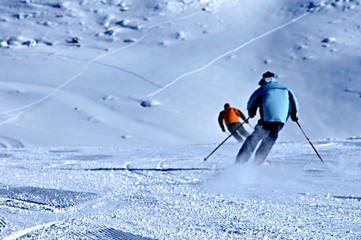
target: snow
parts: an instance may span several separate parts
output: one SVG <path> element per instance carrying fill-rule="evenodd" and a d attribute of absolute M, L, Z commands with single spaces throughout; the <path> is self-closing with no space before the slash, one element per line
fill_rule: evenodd
<path fill-rule="evenodd" d="M 360 50 L 361 24 L 359 20 L 361 8 L 359 0 L 275 1 L 173 0 L 101 0 L 95 1 L 81 0 L 67 1 L 45 0 L 2 0 L 0 4 L 0 102 L 0 239 L 291 239 L 360 239 L 360 133 L 355 120 L 360 118 Z M 246 113 L 246 103 L 265 70 L 275 72 L 280 83 L 293 90 L 300 104 L 300 122 L 326 163 L 321 163 L 296 124 L 288 121 L 269 157 L 271 165 L 255 166 L 251 163 L 244 165 L 233 165 L 240 146 L 232 137 L 206 162 L 202 161 L 226 136 L 218 127 L 217 118 L 226 101 Z M 258 119 L 254 118 L 246 128 L 250 132 Z"/>
<path fill-rule="evenodd" d="M 270 157 L 271 165 L 259 167 L 251 165 L 233 165 L 233 153 L 239 148 L 238 144 L 228 144 L 205 163 L 202 158 L 215 146 L 211 145 L 190 145 L 169 147 L 129 148 L 61 148 L 17 149 L 1 150 L 2 158 L 1 165 L 3 178 L 0 190 L 1 214 L 4 225 L 1 229 L 1 234 L 9 239 L 52 239 L 60 237 L 65 239 L 92 238 L 108 239 L 101 233 L 111 231 L 114 239 L 133 239 L 119 237 L 123 234 L 131 234 L 134 239 L 186 239 L 268 239 L 278 238 L 297 239 L 309 237 L 327 239 L 336 238 L 359 239 L 361 235 L 360 227 L 360 201 L 359 190 L 361 168 L 359 160 L 361 141 L 357 140 L 330 140 L 316 143 L 316 147 L 327 161 L 326 166 L 321 163 L 307 143 L 285 142 L 276 145 Z"/>

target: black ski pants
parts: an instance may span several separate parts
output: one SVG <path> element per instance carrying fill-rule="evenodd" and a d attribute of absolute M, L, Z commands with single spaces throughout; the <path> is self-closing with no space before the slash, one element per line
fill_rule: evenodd
<path fill-rule="evenodd" d="M 265 160 L 272 148 L 278 137 L 279 131 L 283 128 L 284 124 L 280 122 L 262 122 L 257 124 L 253 133 L 246 139 L 239 152 L 236 158 L 236 163 L 243 163 L 248 161 L 257 146 L 260 141 L 262 141 L 255 154 L 255 163 L 260 164 Z"/>

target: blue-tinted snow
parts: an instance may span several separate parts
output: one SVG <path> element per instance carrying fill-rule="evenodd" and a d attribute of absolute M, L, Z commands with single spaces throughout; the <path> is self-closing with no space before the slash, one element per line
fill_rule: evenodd
<path fill-rule="evenodd" d="M 361 33 L 359 0 L 276 1 L 172 0 L 152 1 L 130 0 L 73 1 L 33 0 L 1 0 L 0 8 L 0 149 L 0 239 L 304 239 L 360 239 L 360 146 L 360 130 L 358 121 L 361 117 L 360 104 L 360 43 Z M 240 147 L 232 138 L 204 163 L 203 159 L 226 137 L 217 124 L 218 114 L 226 101 L 245 112 L 248 98 L 256 88 L 261 75 L 266 71 L 275 71 L 280 82 L 294 90 L 300 104 L 300 122 L 318 149 L 326 164 L 322 164 L 296 125 L 291 122 L 287 123 L 269 157 L 270 166 L 234 165 L 234 159 Z M 252 118 L 251 125 L 255 125 L 257 120 Z"/>

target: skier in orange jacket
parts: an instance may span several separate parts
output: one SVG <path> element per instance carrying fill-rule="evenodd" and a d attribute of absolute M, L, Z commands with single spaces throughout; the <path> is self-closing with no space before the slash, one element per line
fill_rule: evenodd
<path fill-rule="evenodd" d="M 242 136 L 247 137 L 250 135 L 241 124 L 239 121 L 238 117 L 240 117 L 245 121 L 248 123 L 247 119 L 241 111 L 235 108 L 230 107 L 230 106 L 229 102 L 224 105 L 224 110 L 220 112 L 218 119 L 219 124 L 223 132 L 225 132 L 225 128 L 223 124 L 223 120 L 225 123 L 230 133 L 233 133 L 233 136 L 240 142 L 244 141 L 243 140 Z"/>

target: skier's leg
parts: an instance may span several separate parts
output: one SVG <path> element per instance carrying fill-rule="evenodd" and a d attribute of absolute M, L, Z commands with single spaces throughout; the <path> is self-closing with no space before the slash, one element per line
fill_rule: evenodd
<path fill-rule="evenodd" d="M 255 163 L 260 164 L 262 164 L 268 155 L 276 141 L 277 140 L 279 131 L 283 128 L 283 123 L 279 123 L 275 122 L 276 123 L 266 123 L 264 127 L 265 129 L 269 130 L 269 133 L 267 137 L 263 139 L 261 144 L 257 150 L 255 156 Z"/>
<path fill-rule="evenodd" d="M 228 126 L 227 127 L 230 132 L 230 133 L 235 132 L 231 135 L 239 142 L 243 142 L 243 140 L 242 136 L 238 133 L 237 128 L 239 128 L 239 127 L 241 123 L 239 122 L 235 122 L 237 123 L 233 123 Z"/>
<path fill-rule="evenodd" d="M 243 142 L 243 139 L 241 135 L 237 133 L 239 132 L 236 131 L 233 135 L 235 137 L 238 142 Z"/>
<path fill-rule="evenodd" d="M 262 164 L 268 155 L 272 148 L 276 140 L 275 138 L 272 138 L 269 136 L 262 140 L 261 144 L 257 150 L 255 154 L 255 163 L 258 164 Z"/>
<path fill-rule="evenodd" d="M 247 137 L 251 134 L 242 126 L 238 129 L 238 133 L 243 136 L 246 137 Z"/>
<path fill-rule="evenodd" d="M 247 162 L 249 159 L 260 140 L 264 138 L 268 133 L 268 132 L 263 129 L 260 125 L 257 125 L 255 128 L 254 132 L 249 136 L 248 136 L 246 140 L 242 146 L 236 158 L 236 163 L 238 163 Z"/>

